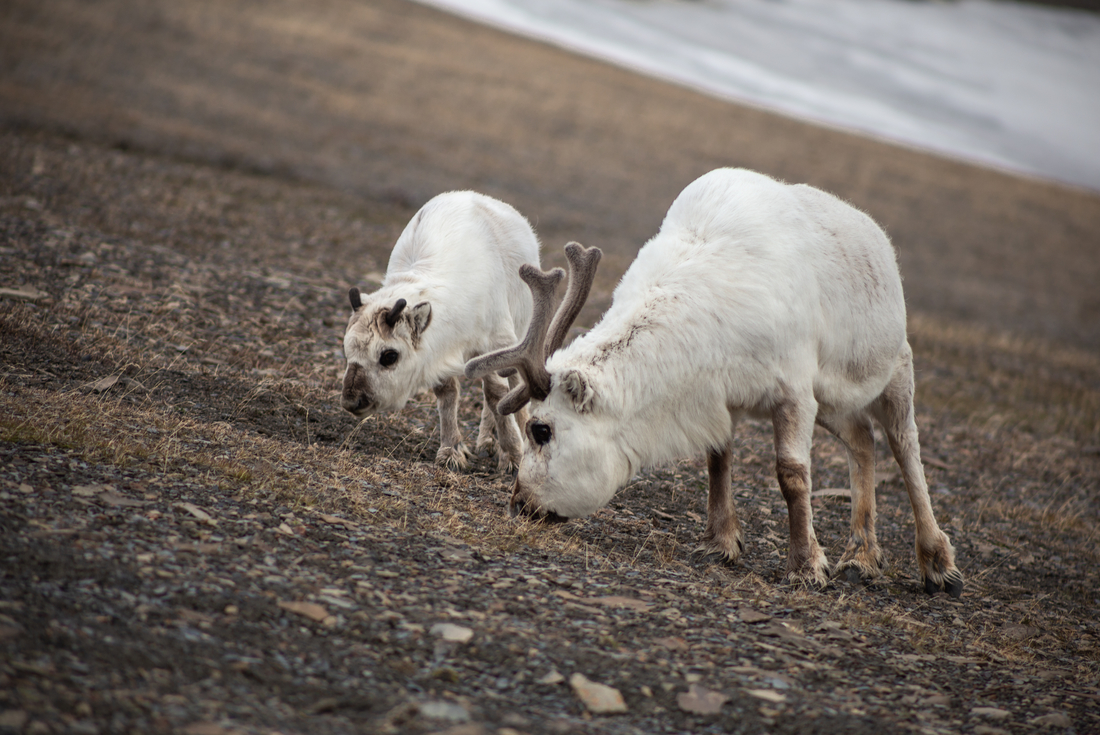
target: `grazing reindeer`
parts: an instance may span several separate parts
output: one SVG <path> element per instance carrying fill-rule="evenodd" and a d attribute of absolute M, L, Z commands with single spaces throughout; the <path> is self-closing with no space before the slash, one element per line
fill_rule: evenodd
<path fill-rule="evenodd" d="M 352 312 L 343 341 L 347 365 L 343 383 L 342 406 L 357 417 L 401 409 L 413 394 L 431 388 L 437 397 L 441 437 L 436 463 L 455 469 L 468 467 L 468 454 L 458 424 L 459 377 L 467 360 L 485 352 L 515 343 L 528 325 L 532 310 L 532 296 L 518 276 L 521 265 L 538 268 L 539 243 L 527 220 L 509 205 L 479 193 L 465 191 L 440 194 L 423 206 L 406 227 L 394 246 L 381 288 L 366 297 L 355 287 L 349 293 Z M 485 400 L 476 448 L 480 451 L 493 448 L 496 433 L 499 469 L 505 471 L 518 465 L 522 450 L 522 435 L 514 417 L 496 414 L 497 401 L 509 388 L 499 375 L 486 374 L 482 379 Z"/>
<path fill-rule="evenodd" d="M 869 217 L 828 194 L 808 186 L 790 186 L 747 170 L 719 169 L 691 183 L 673 203 L 657 235 L 644 246 L 614 292 L 612 306 L 595 327 L 559 352 L 566 331 L 586 298 L 601 251 L 570 243 L 566 249 L 570 270 L 568 290 L 551 325 L 552 296 L 564 273 L 525 266 L 521 274 L 534 295 L 534 315 L 525 339 L 517 346 L 478 357 L 465 366 L 468 377 L 516 367 L 524 381 L 498 404 L 502 412 L 517 410 L 532 399 L 526 445 L 511 498 L 510 511 L 553 520 L 588 514 L 603 506 L 643 466 L 706 450 L 709 474 L 708 518 L 700 552 L 734 562 L 742 555 L 744 538 L 731 496 L 732 430 L 743 415 L 772 419 L 778 480 L 789 511 L 788 579 L 824 587 L 831 571 L 812 528 L 810 457 L 814 421 L 835 434 L 847 449 L 852 489 L 851 538 L 837 568 L 852 578 L 872 579 L 881 573 L 883 557 L 875 535 L 874 418 L 882 425 L 904 478 L 916 520 L 916 556 L 926 590 L 960 595 L 964 581 L 954 562 L 954 549 L 934 518 L 920 459 L 913 405 L 914 381 L 901 282 L 893 249 L 885 234 Z"/>

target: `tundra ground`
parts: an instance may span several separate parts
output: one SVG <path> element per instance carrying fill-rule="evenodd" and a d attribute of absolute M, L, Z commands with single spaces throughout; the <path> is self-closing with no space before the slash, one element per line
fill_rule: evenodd
<path fill-rule="evenodd" d="M 278 3 L 232 46 L 213 42 L 245 22 L 237 6 L 102 1 L 98 11 L 143 31 L 114 44 L 81 3 L 12 3 L 0 33 L 9 33 L 0 90 L 6 126 L 0 132 L 0 517 L 0 733 L 655 733 L 1090 732 L 1100 730 L 1100 360 L 1095 351 L 1095 241 L 1100 209 L 1097 196 L 988 172 L 725 105 L 399 2 L 323 3 L 316 17 Z M 784 584 L 787 514 L 774 478 L 770 426 L 749 422 L 739 429 L 733 484 L 749 541 L 745 559 L 732 569 L 692 559 L 705 522 L 706 466 L 699 456 L 643 472 L 596 516 L 546 528 L 506 518 L 508 483 L 486 456 L 464 474 L 434 467 L 439 432 L 430 395 L 397 414 L 357 422 L 337 404 L 347 287 L 378 277 L 390 247 L 421 201 L 442 188 L 477 187 L 520 205 L 541 231 L 545 262 L 556 263 L 567 237 L 609 250 L 583 324 L 603 311 L 615 281 L 694 169 L 735 162 L 706 136 L 669 150 L 669 127 L 737 118 L 740 163 L 843 193 L 890 225 L 910 297 L 921 447 L 937 517 L 953 541 L 968 585 L 961 600 L 923 594 L 914 562 L 912 517 L 896 467 L 879 441 L 879 537 L 890 563 L 880 584 L 812 591 Z M 330 74 L 346 61 L 333 18 L 352 18 L 374 29 L 374 93 L 389 101 L 362 121 L 378 144 L 363 161 L 378 181 L 326 157 L 324 124 L 355 105 L 302 119 L 244 117 L 209 101 L 246 106 L 268 86 L 250 62 L 271 53 L 293 68 L 315 54 Z M 814 446 L 815 529 L 831 561 L 839 558 L 848 534 L 847 467 L 840 445 L 822 432 Z M 451 69 L 451 94 L 469 100 L 445 130 L 400 131 L 441 104 L 425 67 Z M 636 117 L 623 137 L 652 144 L 653 160 L 630 156 L 616 136 L 639 94 L 668 105 L 668 116 Z M 625 712 L 598 714 L 569 684 L 575 673 L 620 691 Z M 164 65 L 181 47 L 220 70 L 193 87 L 195 70 Z M 472 440 L 481 397 L 465 383 L 460 420 Z M 542 107 L 527 107 L 529 89 L 503 82 L 541 80 Z M 271 110 L 297 110 L 286 89 L 265 98 Z M 189 98 L 173 124 L 149 112 Z M 527 124 L 530 155 L 546 165 L 538 172 L 520 166 Z M 227 78 L 248 72 L 253 84 L 225 97 Z M 484 96 L 499 104 L 506 121 L 486 117 Z M 478 68 L 505 81 L 476 84 Z M 68 95 L 100 84 L 102 95 Z M 351 97 L 368 93 L 343 79 Z"/>

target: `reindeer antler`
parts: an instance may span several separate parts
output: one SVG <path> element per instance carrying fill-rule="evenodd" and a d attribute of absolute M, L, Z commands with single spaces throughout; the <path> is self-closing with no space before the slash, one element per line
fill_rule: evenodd
<path fill-rule="evenodd" d="M 498 410 L 503 416 L 521 409 L 532 398 L 544 400 L 550 391 L 550 376 L 545 367 L 545 360 L 561 346 L 569 329 L 588 296 L 602 252 L 597 247 L 588 248 L 571 241 L 565 248 L 569 269 L 569 282 L 565 296 L 556 313 L 552 315 L 552 301 L 557 285 L 566 274 L 558 267 L 546 273 L 528 263 L 520 267 L 520 275 L 532 292 L 533 312 L 527 333 L 522 341 L 517 345 L 474 358 L 465 365 L 465 375 L 471 379 L 481 377 L 489 373 L 516 368 L 524 380 L 499 401 Z"/>
<path fill-rule="evenodd" d="M 566 292 L 550 327 L 545 345 L 545 358 L 548 358 L 561 347 L 567 334 L 588 296 L 594 279 L 597 266 L 602 256 L 602 251 L 596 247 L 586 247 L 576 242 L 570 242 L 564 247 L 569 268 L 569 279 Z"/>

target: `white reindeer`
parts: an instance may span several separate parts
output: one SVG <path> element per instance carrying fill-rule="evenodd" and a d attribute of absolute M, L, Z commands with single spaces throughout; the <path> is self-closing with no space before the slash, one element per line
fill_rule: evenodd
<path fill-rule="evenodd" d="M 692 182 L 673 203 L 657 235 L 644 246 L 616 289 L 611 307 L 594 328 L 559 351 L 564 336 L 588 292 L 601 252 L 572 243 L 566 248 L 570 269 L 569 287 L 553 324 L 549 325 L 553 293 L 564 273 L 524 267 L 522 275 L 534 294 L 534 317 L 522 344 L 477 358 L 465 366 L 468 377 L 516 367 L 525 381 L 499 402 L 501 412 L 516 410 L 534 398 L 526 426 L 527 442 L 511 497 L 511 511 L 553 520 L 588 514 L 603 506 L 641 467 L 706 450 L 709 470 L 708 518 L 700 551 L 734 563 L 743 552 L 743 534 L 732 500 L 730 470 L 734 427 L 742 416 L 769 418 L 773 423 L 778 481 L 789 511 L 790 535 L 787 575 L 793 581 L 825 586 L 831 571 L 812 528 L 810 457 L 814 421 L 835 434 L 847 448 L 852 492 L 851 538 L 837 568 L 856 581 L 881 575 L 883 556 L 875 535 L 874 418 L 882 425 L 904 478 L 916 521 L 916 556 L 926 590 L 961 595 L 964 579 L 954 563 L 954 549 L 933 516 L 921 463 L 913 406 L 914 383 L 902 288 L 894 251 L 884 232 L 865 214 L 814 187 L 787 185 L 747 170 L 719 169 Z"/>
<path fill-rule="evenodd" d="M 527 220 L 510 205 L 474 191 L 441 193 L 424 205 L 408 224 L 394 246 L 381 288 L 365 297 L 355 287 L 348 292 L 353 311 L 343 340 L 347 363 L 342 392 L 342 406 L 356 416 L 401 409 L 413 394 L 431 388 L 437 397 L 441 437 L 436 463 L 455 469 L 467 468 L 469 459 L 457 421 L 460 376 L 466 361 L 487 351 L 513 344 L 528 326 L 532 311 L 532 296 L 518 276 L 520 266 L 539 267 L 539 242 Z M 485 400 L 476 447 L 478 451 L 493 450 L 496 431 L 499 468 L 504 471 L 519 464 L 523 441 L 515 417 L 496 414 L 496 404 L 509 388 L 499 375 L 486 374 L 482 379 Z"/>

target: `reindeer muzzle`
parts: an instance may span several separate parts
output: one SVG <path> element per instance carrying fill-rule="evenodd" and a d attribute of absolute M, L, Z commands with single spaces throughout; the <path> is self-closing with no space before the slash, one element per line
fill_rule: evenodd
<path fill-rule="evenodd" d="M 341 401 L 343 408 L 358 417 L 362 417 L 372 411 L 375 407 L 375 402 L 370 392 L 365 370 L 359 365 L 352 363 L 348 367 L 344 380 Z"/>
<path fill-rule="evenodd" d="M 555 524 L 567 522 L 570 518 L 548 510 L 542 507 L 531 499 L 520 485 L 517 478 L 509 504 L 509 512 L 511 517 L 523 516 L 541 522 Z"/>

